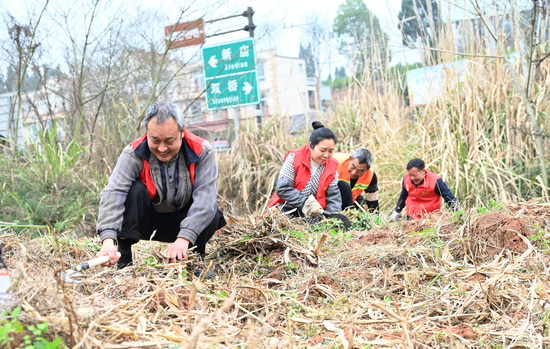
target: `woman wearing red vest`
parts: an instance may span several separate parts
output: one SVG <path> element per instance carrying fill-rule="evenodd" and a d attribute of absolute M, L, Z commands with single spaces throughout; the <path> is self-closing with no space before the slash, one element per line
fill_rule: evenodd
<path fill-rule="evenodd" d="M 401 216 L 401 212 L 405 206 L 408 217 L 412 219 L 421 219 L 428 213 L 438 211 L 441 207 L 441 198 L 443 198 L 448 206 L 453 210 L 458 210 L 458 201 L 441 177 L 425 169 L 425 162 L 421 159 L 416 158 L 409 161 L 407 165 L 407 173 L 404 178 L 402 184 L 402 190 L 395 209 L 390 218 L 393 221 Z"/>
<path fill-rule="evenodd" d="M 280 206 L 283 213 L 292 211 L 291 215 L 295 217 L 304 217 L 312 218 L 327 214 L 333 214 L 341 210 L 341 198 L 338 186 L 337 168 L 338 162 L 332 157 L 336 146 L 336 136 L 330 129 L 326 128 L 317 120 L 311 124 L 314 129 L 310 137 L 309 144 L 293 150 L 286 154 L 284 163 L 279 175 L 274 194 L 269 202 L 268 207 Z"/>
<path fill-rule="evenodd" d="M 102 247 L 97 256 L 107 255 L 111 257 L 107 265 L 117 264 L 119 270 L 132 263 L 131 245 L 141 240 L 152 240 L 171 243 L 167 251 L 167 262 L 174 262 L 188 258 L 188 249 L 194 245 L 198 253 L 204 258 L 206 244 L 216 230 L 224 226 L 226 222 L 216 203 L 216 188 L 217 168 L 214 151 L 208 142 L 186 130 L 183 112 L 176 104 L 168 102 L 155 102 L 146 109 L 144 121 L 146 133 L 124 148 L 106 186 L 101 193 L 97 226 L 97 230 L 102 242 Z M 120 260 L 116 253 L 118 248 L 121 255 Z"/>

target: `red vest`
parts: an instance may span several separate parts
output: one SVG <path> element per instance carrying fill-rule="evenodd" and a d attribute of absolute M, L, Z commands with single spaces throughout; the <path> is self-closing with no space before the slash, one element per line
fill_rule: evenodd
<path fill-rule="evenodd" d="M 139 154 L 142 158 L 143 166 L 139 179 L 146 186 L 150 199 L 154 198 L 157 192 L 157 190 L 151 174 L 149 161 L 150 151 L 147 144 L 147 134 L 145 134 L 131 142 L 131 146 L 137 153 L 136 149 L 139 147 L 146 151 L 140 151 Z M 195 156 L 200 156 L 202 152 L 202 144 L 205 140 L 184 129 L 184 136 L 180 152 L 184 152 L 192 151 Z M 191 184 L 192 186 L 194 183 L 196 161 L 190 162 L 185 161 L 189 171 Z M 191 157 L 186 156 L 186 160 Z"/>
<path fill-rule="evenodd" d="M 311 150 L 308 144 L 291 151 L 285 155 L 285 160 L 291 152 L 295 155 L 294 160 L 294 167 L 295 173 L 294 184 L 294 188 L 301 192 L 311 178 L 310 162 L 311 156 Z M 334 178 L 335 176 L 338 163 L 334 158 L 330 158 L 326 163 L 320 179 L 318 189 L 316 194 L 316 198 L 323 208 L 326 208 L 326 190 Z M 276 205 L 285 202 L 274 192 L 268 204 L 268 207 L 272 207 Z"/>
<path fill-rule="evenodd" d="M 418 187 L 413 184 L 408 174 L 405 175 L 403 185 L 408 194 L 407 198 L 405 202 L 407 215 L 414 219 L 421 219 L 428 213 L 436 211 L 441 208 L 441 196 L 435 193 L 435 189 L 437 181 L 441 177 L 429 171 L 426 170 L 426 175 L 423 182 Z"/>
<path fill-rule="evenodd" d="M 355 201 L 362 192 L 367 189 L 371 182 L 374 174 L 374 170 L 369 169 L 358 179 L 353 188 L 351 188 L 352 196 L 352 201 Z M 349 154 L 344 154 L 348 156 L 346 160 L 341 159 L 345 156 L 336 157 L 340 163 L 337 168 L 338 174 L 338 180 L 343 181 L 350 184 L 350 176 L 348 170 L 349 163 L 351 160 Z"/>

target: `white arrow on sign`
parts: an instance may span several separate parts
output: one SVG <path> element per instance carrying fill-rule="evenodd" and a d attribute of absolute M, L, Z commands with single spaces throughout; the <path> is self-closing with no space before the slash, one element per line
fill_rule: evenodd
<path fill-rule="evenodd" d="M 212 68 L 216 68 L 218 63 L 218 61 L 216 57 L 216 55 L 212 55 L 214 56 L 211 56 L 208 62 L 208 63 Z"/>
<path fill-rule="evenodd" d="M 252 91 L 253 87 L 250 83 L 246 82 L 244 82 L 243 90 L 245 93 L 245 95 L 251 94 L 249 93 Z"/>

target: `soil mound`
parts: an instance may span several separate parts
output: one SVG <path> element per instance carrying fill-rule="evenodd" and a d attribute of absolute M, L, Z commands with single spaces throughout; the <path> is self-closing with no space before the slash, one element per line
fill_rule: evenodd
<path fill-rule="evenodd" d="M 492 212 L 479 217 L 473 224 L 469 232 L 472 251 L 478 256 L 480 252 L 484 255 L 494 256 L 502 252 L 503 248 L 512 252 L 519 253 L 525 252 L 527 248 L 527 244 L 522 237 L 526 237 L 531 235 L 530 229 L 528 229 L 524 220 L 518 217 L 513 217 L 497 212 Z"/>

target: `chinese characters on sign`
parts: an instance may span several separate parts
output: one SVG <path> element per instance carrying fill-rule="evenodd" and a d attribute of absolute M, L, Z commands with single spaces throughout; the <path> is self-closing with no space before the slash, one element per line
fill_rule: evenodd
<path fill-rule="evenodd" d="M 202 51 L 203 55 L 204 72 L 206 91 L 207 108 L 211 110 L 254 104 L 259 103 L 259 90 L 256 76 L 255 63 L 255 56 L 253 43 L 253 39 L 250 38 L 242 41 L 226 43 L 220 45 L 208 47 L 204 47 Z"/>
<path fill-rule="evenodd" d="M 170 49 L 174 49 L 188 46 L 204 44 L 205 37 L 203 19 L 199 19 L 193 21 L 180 23 L 170 26 L 165 27 L 165 34 L 167 47 Z"/>

